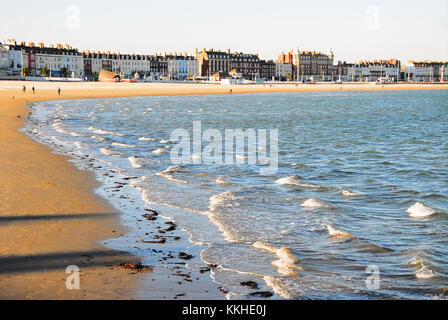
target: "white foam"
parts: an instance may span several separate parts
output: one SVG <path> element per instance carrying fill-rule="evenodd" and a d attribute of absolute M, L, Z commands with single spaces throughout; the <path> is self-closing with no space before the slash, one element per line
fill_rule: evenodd
<path fill-rule="evenodd" d="M 415 275 L 418 280 L 424 280 L 432 278 L 436 276 L 436 274 L 432 271 L 428 265 L 424 260 L 417 256 L 415 256 L 410 260 L 409 259 L 408 264 L 413 266 L 416 268 Z"/>
<path fill-rule="evenodd" d="M 321 200 L 316 198 L 310 198 L 302 203 L 301 206 L 305 208 L 332 208 L 328 204 Z"/>
<path fill-rule="evenodd" d="M 416 271 L 415 275 L 417 279 L 422 280 L 424 280 L 432 278 L 436 276 L 434 272 L 426 266 L 423 266 L 423 267 Z"/>
<path fill-rule="evenodd" d="M 142 136 L 143 137 L 141 137 L 137 140 L 142 141 L 153 141 L 157 140 L 155 138 L 151 138 Z"/>
<path fill-rule="evenodd" d="M 330 236 L 336 238 L 349 238 L 353 237 L 353 235 L 347 232 L 340 230 L 339 230 L 328 224 L 325 224 L 326 227 Z"/>
<path fill-rule="evenodd" d="M 106 140 L 106 138 L 98 136 L 92 135 L 94 136 L 89 137 L 92 139 L 97 140 L 102 142 Z"/>
<path fill-rule="evenodd" d="M 89 130 L 95 132 L 93 133 L 108 135 L 125 136 L 125 134 L 118 133 L 96 128 L 94 127 L 89 127 Z"/>
<path fill-rule="evenodd" d="M 291 249 L 283 247 L 279 249 L 273 247 L 267 244 L 257 241 L 252 245 L 256 248 L 274 253 L 279 258 L 271 263 L 276 267 L 279 274 L 283 276 L 290 276 L 294 277 L 297 276 L 296 270 L 301 270 L 301 268 L 296 265 L 297 259 L 292 253 Z"/>
<path fill-rule="evenodd" d="M 163 139 L 161 140 L 160 141 L 161 144 L 166 144 L 171 142 L 168 140 Z"/>
<path fill-rule="evenodd" d="M 70 132 L 70 135 L 78 137 L 82 136 L 80 137 L 88 137 L 89 135 L 79 133 L 75 132 Z"/>
<path fill-rule="evenodd" d="M 227 201 L 236 199 L 236 197 L 235 193 L 231 191 L 228 191 L 226 192 L 214 195 L 209 198 L 209 210 L 212 211 L 216 211 L 216 210 L 219 206 L 223 204 Z"/>
<path fill-rule="evenodd" d="M 166 178 L 168 180 L 179 183 L 187 184 L 189 182 L 187 181 L 186 181 L 179 179 L 174 178 L 172 175 L 164 173 L 165 172 L 160 172 L 156 174 L 156 175 Z"/>
<path fill-rule="evenodd" d="M 127 158 L 131 164 L 134 168 L 142 168 L 144 165 L 143 160 L 135 156 L 131 156 Z"/>
<path fill-rule="evenodd" d="M 117 151 L 111 150 L 107 147 L 104 147 L 100 149 L 100 152 L 104 154 L 105 155 L 110 156 L 119 157 L 123 155 L 124 154 Z"/>
<path fill-rule="evenodd" d="M 185 167 L 179 165 L 175 165 L 175 166 L 168 167 L 168 168 L 161 172 L 164 173 L 172 173 L 184 171 L 186 170 Z"/>
<path fill-rule="evenodd" d="M 417 203 L 408 209 L 407 211 L 411 217 L 420 218 L 429 216 L 437 212 L 436 210 L 419 202 L 417 202 Z"/>
<path fill-rule="evenodd" d="M 59 122 L 56 122 L 52 125 L 54 129 L 58 132 L 68 134 L 70 133 L 66 130 L 62 128 L 61 123 L 62 122 L 57 121 Z"/>
<path fill-rule="evenodd" d="M 351 197 L 362 196 L 362 194 L 351 191 L 346 189 L 342 189 L 341 193 L 342 193 L 343 196 L 347 197 Z"/>
<path fill-rule="evenodd" d="M 126 148 L 135 148 L 138 146 L 125 144 L 123 143 L 113 142 L 112 145 L 115 146 Z"/>
<path fill-rule="evenodd" d="M 276 184 L 280 185 L 284 185 L 297 186 L 308 189 L 318 189 L 325 188 L 327 187 L 316 185 L 303 183 L 298 175 L 294 175 L 282 178 L 281 178 L 275 181 Z"/>
<path fill-rule="evenodd" d="M 281 280 L 271 276 L 265 276 L 263 278 L 267 286 L 271 288 L 276 294 L 286 299 L 291 299 L 294 297 L 290 294 L 288 286 L 284 285 Z"/>
<path fill-rule="evenodd" d="M 76 141 L 75 143 L 74 141 L 74 145 L 79 149 L 88 149 L 88 144 L 84 142 L 80 141 Z"/>
<path fill-rule="evenodd" d="M 216 181 L 215 183 L 218 185 L 229 185 L 232 183 L 230 183 L 227 181 L 226 181 L 224 177 L 219 177 Z"/>
<path fill-rule="evenodd" d="M 151 152 L 154 154 L 165 154 L 168 152 L 163 148 L 159 148 L 154 150 Z"/>

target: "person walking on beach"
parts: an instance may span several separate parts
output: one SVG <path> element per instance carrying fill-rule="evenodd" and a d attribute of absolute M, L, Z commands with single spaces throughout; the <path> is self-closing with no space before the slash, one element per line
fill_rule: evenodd
<path fill-rule="evenodd" d="M 33 85 L 32 90 L 34 95 L 35 93 L 35 89 Z"/>
<path fill-rule="evenodd" d="M 24 84 L 22 88 L 23 93 L 27 92 L 26 91 L 26 87 Z"/>
<path fill-rule="evenodd" d="M 58 96 L 60 96 L 61 92 L 61 90 L 59 86 L 57 92 L 58 92 Z"/>

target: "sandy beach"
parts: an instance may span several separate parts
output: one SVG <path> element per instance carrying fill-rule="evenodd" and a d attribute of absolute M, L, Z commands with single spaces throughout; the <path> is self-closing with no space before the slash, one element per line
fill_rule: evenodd
<path fill-rule="evenodd" d="M 266 92 L 347 91 L 448 89 L 448 84 L 433 85 L 419 84 L 306 84 L 244 85 L 232 86 L 168 83 L 76 83 L 0 81 L 0 144 L 2 151 L 0 158 L 0 229 L 0 275 L 1 299 L 131 299 L 148 298 L 152 299 L 173 298 L 177 294 L 188 293 L 178 298 L 201 299 L 223 299 L 224 295 L 217 290 L 208 273 L 201 274 L 197 272 L 191 275 L 198 281 L 185 283 L 180 290 L 162 263 L 154 268 L 153 272 L 136 274 L 116 268 L 121 263 L 138 262 L 139 258 L 123 252 L 114 251 L 98 242 L 119 236 L 128 230 L 120 223 L 120 212 L 93 191 L 100 186 L 91 172 L 76 169 L 68 157 L 53 153 L 50 148 L 38 143 L 19 130 L 23 128 L 29 109 L 26 104 L 36 101 L 125 97 L 133 96 L 223 94 L 253 93 Z M 65 283 L 67 276 L 65 270 L 68 265 L 78 265 L 81 270 L 81 290 L 67 290 Z M 153 283 L 150 288 L 142 288 L 148 279 Z M 21 89 L 24 84 L 28 88 L 24 94 Z M 61 96 L 57 95 L 57 88 L 61 88 Z M 34 86 L 36 90 L 34 95 L 30 88 Z"/>

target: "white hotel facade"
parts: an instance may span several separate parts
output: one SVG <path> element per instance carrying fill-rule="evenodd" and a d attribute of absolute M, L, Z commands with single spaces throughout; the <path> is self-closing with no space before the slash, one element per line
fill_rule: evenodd
<path fill-rule="evenodd" d="M 394 59 L 386 60 L 363 61 L 355 63 L 349 65 L 347 71 L 347 81 L 364 82 L 373 82 L 377 81 L 381 79 L 387 79 L 392 82 L 396 82 L 400 80 L 401 69 L 401 65 L 399 60 Z"/>
<path fill-rule="evenodd" d="M 32 42 L 27 44 L 24 42 L 18 44 L 13 40 L 7 40 L 3 46 L 9 53 L 9 62 L 8 64 L 10 69 L 20 73 L 23 67 L 28 69 L 28 74 L 31 76 L 45 76 L 41 74 L 41 69 L 47 67 L 51 76 L 61 76 L 61 69 L 66 68 L 68 77 L 78 78 L 82 78 L 84 74 L 82 54 L 68 45 L 62 46 L 64 45 L 59 44 L 55 46 L 45 47 L 43 43 L 39 43 L 36 45 Z"/>
<path fill-rule="evenodd" d="M 410 61 L 405 68 L 404 81 L 424 82 L 444 82 L 448 81 L 448 61 Z"/>

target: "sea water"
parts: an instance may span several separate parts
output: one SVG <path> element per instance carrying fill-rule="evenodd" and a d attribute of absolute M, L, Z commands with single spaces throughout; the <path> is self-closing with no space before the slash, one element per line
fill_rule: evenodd
<path fill-rule="evenodd" d="M 102 176 L 111 171 L 128 178 L 135 193 L 120 198 L 123 214 L 129 222 L 135 214 L 132 204 L 142 200 L 147 207 L 155 209 L 187 232 L 191 243 L 201 247 L 201 260 L 219 266 L 211 274 L 212 279 L 229 291 L 228 298 L 248 298 L 240 281 L 255 280 L 262 288 L 276 292 L 274 298 L 299 299 L 333 299 L 400 298 L 423 299 L 447 298 L 448 287 L 448 90 L 420 90 L 416 91 L 290 93 L 195 96 L 144 97 L 39 102 L 33 104 L 26 131 L 39 141 L 52 146 L 56 151 L 75 157 L 78 164 Z M 170 140 L 173 130 L 181 128 L 191 132 L 194 121 L 201 121 L 202 129 L 216 129 L 224 133 L 226 129 L 278 129 L 278 171 L 262 176 L 256 165 L 172 164 L 170 153 L 178 142 Z M 115 203 L 120 194 L 102 193 Z M 371 277 L 375 277 L 377 286 L 371 287 Z"/>

